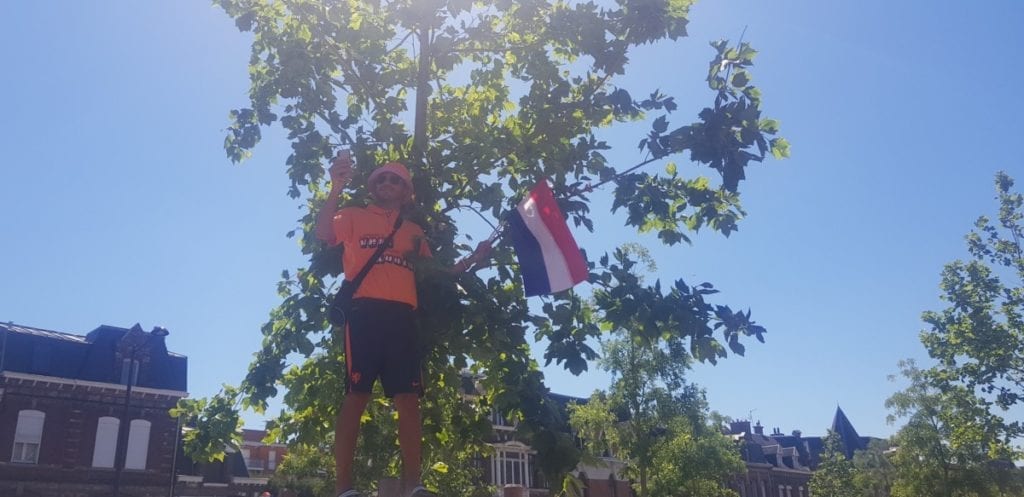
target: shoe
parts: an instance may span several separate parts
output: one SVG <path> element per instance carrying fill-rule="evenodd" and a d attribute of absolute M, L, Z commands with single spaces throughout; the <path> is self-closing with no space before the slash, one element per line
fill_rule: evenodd
<path fill-rule="evenodd" d="M 412 489 L 408 496 L 409 497 L 437 497 L 437 495 L 426 488 L 422 485 L 418 485 Z"/>
<path fill-rule="evenodd" d="M 349 489 L 340 493 L 339 493 L 337 497 L 363 497 L 363 495 L 357 490 L 353 489 Z"/>

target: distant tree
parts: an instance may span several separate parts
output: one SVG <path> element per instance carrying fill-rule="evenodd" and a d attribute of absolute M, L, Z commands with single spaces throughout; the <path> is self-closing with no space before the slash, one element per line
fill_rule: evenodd
<path fill-rule="evenodd" d="M 425 228 L 437 264 L 449 264 L 470 248 L 470 236 L 460 231 L 460 211 L 498 220 L 537 181 L 550 178 L 564 214 L 579 228 L 595 229 L 589 184 L 614 178 L 610 208 L 630 230 L 654 235 L 665 245 L 677 245 L 702 228 L 729 235 L 744 216 L 738 191 L 747 167 L 771 155 L 780 159 L 790 152 L 776 121 L 763 116 L 761 92 L 750 83 L 755 50 L 746 43 L 714 42 L 706 76 L 709 103 L 688 124 L 669 126 L 678 102 L 656 88 L 674 83 L 661 80 L 640 91 L 617 86 L 635 47 L 685 37 L 691 0 L 623 0 L 601 6 L 592 2 L 428 0 L 348 0 L 215 0 L 243 31 L 252 33 L 249 103 L 232 112 L 225 145 L 229 158 L 238 162 L 251 155 L 265 128 L 279 123 L 293 150 L 285 164 L 290 196 L 305 203 L 293 235 L 310 263 L 300 269 L 284 271 L 278 289 L 281 300 L 262 329 L 263 340 L 235 400 L 215 404 L 222 412 L 202 413 L 200 402 L 182 401 L 179 413 L 216 422 L 229 418 L 232 405 L 263 411 L 282 388 L 286 409 L 273 432 L 283 439 L 314 443 L 329 433 L 341 396 L 342 340 L 328 332 L 323 305 L 341 270 L 338 252 L 326 249 L 313 235 L 314 214 L 326 199 L 324 164 L 338 146 L 350 147 L 358 161 L 356 185 L 366 180 L 372 165 L 397 158 L 410 165 L 419 210 L 409 215 Z M 602 333 L 596 319 L 574 292 L 562 292 L 533 307 L 525 300 L 513 253 L 504 244 L 496 250 L 491 269 L 453 278 L 425 261 L 418 272 L 428 394 L 424 401 L 425 461 L 444 461 L 451 466 L 445 476 L 466 474 L 451 461 L 467 461 L 485 449 L 481 429 L 490 410 L 519 413 L 522 437 L 538 452 L 538 465 L 551 480 L 575 467 L 579 455 L 568 436 L 558 431 L 565 423 L 546 399 L 543 378 L 530 353 L 530 341 L 545 344 L 544 360 L 579 374 L 597 354 L 586 342 Z M 608 293 L 599 303 L 602 319 L 616 325 L 637 314 L 650 323 L 645 332 L 688 344 L 694 359 L 711 362 L 744 349 L 740 339 L 764 334 L 747 313 L 705 301 L 716 291 L 708 283 L 692 286 L 678 278 L 670 284 L 641 285 L 622 268 L 629 260 L 592 260 L 590 282 Z M 597 136 L 615 125 L 646 122 L 650 131 L 625 144 L 641 149 L 640 164 L 659 163 L 661 172 L 630 171 L 609 164 L 604 154 L 612 146 Z M 459 396 L 460 372 L 464 367 L 482 375 L 484 396 L 468 403 Z M 219 450 L 213 436 L 200 436 L 186 442 L 188 452 L 207 456 Z M 686 153 L 694 166 L 683 170 L 670 160 Z M 365 192 L 353 191 L 342 202 L 352 204 L 365 201 Z M 658 63 L 671 65 L 674 47 L 664 52 Z M 383 476 L 388 465 L 374 461 L 373 469 Z M 367 423 L 388 423 L 377 413 Z"/>
<path fill-rule="evenodd" d="M 889 398 L 885 403 L 892 411 L 889 419 L 906 418 L 907 422 L 892 439 L 895 448 L 892 458 L 895 474 L 892 489 L 892 497 L 967 497 L 991 495 L 994 490 L 991 462 L 1008 453 L 1008 448 L 999 438 L 999 427 L 1003 424 L 1001 419 L 991 417 L 984 401 L 962 386 L 935 386 L 927 372 L 918 369 L 912 361 L 902 361 L 900 365 L 903 377 L 910 381 L 910 386 Z"/>
<path fill-rule="evenodd" d="M 335 482 L 333 453 L 329 444 L 317 446 L 302 444 L 297 444 L 290 447 L 286 455 L 276 469 L 269 481 L 269 485 L 276 491 L 274 495 L 283 495 L 284 491 L 294 492 L 298 497 L 331 497 L 334 493 Z"/>
<path fill-rule="evenodd" d="M 983 405 L 1005 410 L 1020 403 L 1024 395 L 1024 247 L 1024 196 L 1013 190 L 1014 180 L 1002 171 L 994 177 L 999 210 L 995 221 L 985 216 L 979 217 L 972 232 L 966 237 L 971 260 L 957 260 L 946 265 L 942 273 L 942 299 L 950 304 L 942 311 L 924 313 L 923 318 L 930 328 L 921 332 L 921 339 L 929 355 L 939 362 L 927 373 L 938 386 L 959 385 L 982 394 Z M 1022 434 L 1020 421 L 1013 421 L 1002 426 L 1004 442 Z"/>
<path fill-rule="evenodd" d="M 889 497 L 894 477 L 894 468 L 887 453 L 890 445 L 886 440 L 871 440 L 866 450 L 855 451 L 853 459 L 854 475 L 854 481 L 861 497 Z"/>
<path fill-rule="evenodd" d="M 632 332 L 618 331 L 602 343 L 601 367 L 612 374 L 613 380 L 607 392 L 596 392 L 586 404 L 572 407 L 569 421 L 584 442 L 585 452 L 594 455 L 612 453 L 627 463 L 627 471 L 636 482 L 637 496 L 644 497 L 734 496 L 734 492 L 727 488 L 728 479 L 745 471 L 737 447 L 718 430 L 718 425 L 712 422 L 703 391 L 687 381 L 685 375 L 693 360 L 682 342 L 673 339 L 659 340 L 642 319 L 630 322 Z M 632 246 L 619 251 L 619 256 L 632 252 L 642 261 L 648 260 L 642 248 Z M 596 299 L 608 298 L 605 294 L 598 292 Z"/>
<path fill-rule="evenodd" d="M 692 418 L 678 415 L 667 423 L 667 432 L 663 443 L 655 447 L 650 482 L 650 496 L 655 497 L 738 497 L 738 493 L 728 487 L 729 481 L 738 475 L 744 474 L 746 469 L 735 442 L 718 431 L 718 425 L 704 421 L 694 426 Z"/>
<path fill-rule="evenodd" d="M 828 434 L 823 441 L 823 450 L 818 468 L 813 474 L 809 483 L 810 494 L 815 497 L 858 497 L 860 492 L 856 489 L 854 463 L 847 459 L 838 433 L 829 430 Z"/>

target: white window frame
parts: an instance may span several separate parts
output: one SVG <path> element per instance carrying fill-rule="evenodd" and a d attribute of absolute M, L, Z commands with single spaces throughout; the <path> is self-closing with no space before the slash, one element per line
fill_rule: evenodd
<path fill-rule="evenodd" d="M 135 419 L 130 422 L 129 432 L 124 469 L 145 470 L 147 461 L 152 422 L 144 419 Z"/>
<path fill-rule="evenodd" d="M 491 483 L 500 489 L 509 485 L 521 486 L 525 488 L 531 488 L 532 482 L 529 459 L 530 451 L 524 446 L 520 447 L 518 443 L 514 445 L 495 446 L 495 452 L 491 460 Z"/>
<path fill-rule="evenodd" d="M 94 447 L 92 462 L 92 467 L 101 468 L 114 468 L 116 456 L 117 443 L 120 426 L 120 420 L 115 417 L 105 416 L 98 419 Z"/>
<path fill-rule="evenodd" d="M 39 459 L 43 430 L 45 423 L 45 412 L 27 409 L 19 411 L 11 457 L 11 463 L 37 464 Z"/>
<path fill-rule="evenodd" d="M 501 413 L 495 409 L 492 409 L 490 415 L 490 420 L 493 428 L 497 429 L 510 431 L 515 430 L 518 425 L 518 421 L 514 420 L 510 421 Z"/>

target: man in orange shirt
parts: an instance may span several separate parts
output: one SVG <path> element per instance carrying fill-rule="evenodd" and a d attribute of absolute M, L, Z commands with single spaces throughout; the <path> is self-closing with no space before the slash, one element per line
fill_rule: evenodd
<path fill-rule="evenodd" d="M 335 448 L 338 497 L 362 497 L 353 487 L 352 468 L 361 417 L 370 399 L 374 380 L 380 378 L 385 394 L 393 398 L 398 415 L 398 436 L 403 466 L 402 477 L 402 495 L 410 497 L 433 497 L 420 481 L 421 459 L 421 428 L 419 398 L 423 393 L 416 339 L 414 312 L 418 304 L 413 268 L 408 259 L 412 253 L 426 258 L 431 255 L 423 229 L 413 222 L 403 221 L 392 240 L 353 295 L 351 312 L 346 313 L 345 342 L 347 372 L 346 379 L 346 395 L 337 418 Z M 316 236 L 331 246 L 343 244 L 343 263 L 346 279 L 351 281 L 393 230 L 402 208 L 411 201 L 413 188 L 408 170 L 401 163 L 391 162 L 375 169 L 367 182 L 373 203 L 366 207 L 337 208 L 340 191 L 352 178 L 352 160 L 346 151 L 335 156 L 330 169 L 331 189 L 328 198 L 317 216 Z M 490 250 L 489 242 L 481 242 L 473 254 L 449 270 L 454 273 L 463 272 L 486 257 Z"/>

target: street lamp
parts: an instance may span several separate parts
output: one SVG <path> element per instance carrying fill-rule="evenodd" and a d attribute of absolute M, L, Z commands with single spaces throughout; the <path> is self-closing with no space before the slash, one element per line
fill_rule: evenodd
<path fill-rule="evenodd" d="M 128 429 L 130 424 L 129 411 L 132 389 L 137 382 L 140 362 L 148 357 L 152 348 L 149 344 L 155 338 L 161 340 L 170 334 L 164 327 L 156 327 L 149 333 L 144 332 L 137 322 L 122 338 L 119 345 L 120 353 L 122 360 L 122 375 L 121 380 L 126 386 L 122 414 L 118 427 L 118 435 L 115 453 L 115 479 L 113 489 L 113 497 L 120 497 L 120 487 L 123 470 L 126 462 Z"/>

